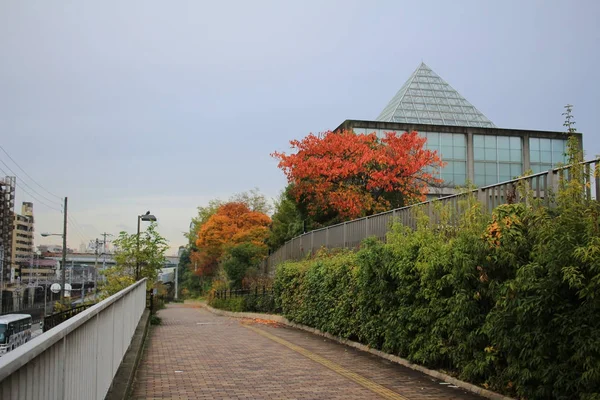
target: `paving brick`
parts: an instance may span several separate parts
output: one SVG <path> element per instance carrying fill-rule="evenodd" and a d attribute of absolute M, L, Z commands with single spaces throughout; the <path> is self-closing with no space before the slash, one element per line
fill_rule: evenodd
<path fill-rule="evenodd" d="M 160 326 L 152 327 L 136 376 L 132 399 L 382 399 L 381 395 L 290 348 L 244 326 L 248 321 L 218 316 L 192 305 L 173 304 L 158 312 L 163 321 Z M 475 395 L 451 388 L 423 374 L 374 356 L 297 329 L 260 324 L 252 324 L 258 329 L 325 359 L 327 365 L 333 363 L 342 369 L 398 394 L 407 399 L 482 399 Z"/>

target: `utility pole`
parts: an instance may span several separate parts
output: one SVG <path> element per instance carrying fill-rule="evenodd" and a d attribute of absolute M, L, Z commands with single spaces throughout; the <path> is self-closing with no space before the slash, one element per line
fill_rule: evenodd
<path fill-rule="evenodd" d="M 107 236 L 113 236 L 112 234 L 104 232 L 100 235 L 103 236 L 103 269 L 107 268 L 106 267 L 106 262 L 107 244 Z"/>
<path fill-rule="evenodd" d="M 63 270 L 62 271 L 62 285 L 61 298 L 61 302 L 63 302 L 66 295 L 66 287 L 65 289 L 66 281 L 66 265 L 67 243 L 67 196 L 64 199 L 64 217 L 63 236 L 62 263 Z"/>
<path fill-rule="evenodd" d="M 94 275 L 94 294 L 96 291 L 97 278 L 96 280 L 97 273 L 98 255 L 99 240 L 97 237 L 95 240 L 95 261 L 93 273 Z M 83 285 L 84 289 L 85 287 L 85 282 Z M 85 298 L 83 295 L 83 299 L 85 302 Z"/>

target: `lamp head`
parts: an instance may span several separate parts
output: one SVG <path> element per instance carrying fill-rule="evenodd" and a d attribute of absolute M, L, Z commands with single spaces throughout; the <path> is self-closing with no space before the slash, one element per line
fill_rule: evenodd
<path fill-rule="evenodd" d="M 142 219 L 140 220 L 145 221 L 153 222 L 157 221 L 157 219 L 154 215 L 150 214 L 146 214 L 140 218 Z"/>

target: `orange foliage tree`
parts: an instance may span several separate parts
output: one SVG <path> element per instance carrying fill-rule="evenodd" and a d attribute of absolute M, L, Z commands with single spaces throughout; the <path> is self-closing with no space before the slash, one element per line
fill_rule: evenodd
<path fill-rule="evenodd" d="M 431 170 L 444 166 L 436 152 L 424 149 L 425 138 L 419 137 L 416 131 L 399 135 L 393 132 L 385 133 L 384 137 L 378 138 L 376 134 L 356 134 L 352 131 L 328 132 L 317 135 L 311 134 L 301 140 L 290 141 L 292 148 L 298 150 L 293 154 L 276 152 L 271 155 L 279 160 L 278 167 L 284 171 L 291 186 L 291 190 L 298 203 L 305 205 L 309 215 L 313 216 L 317 214 L 326 215 L 333 220 L 347 220 L 410 204 L 424 199 L 428 185 L 442 182 L 431 174 Z"/>
<path fill-rule="evenodd" d="M 198 232 L 196 243 L 198 250 L 191 254 L 191 266 L 198 275 L 211 275 L 220 259 L 227 249 L 240 243 L 251 243 L 267 251 L 266 240 L 269 234 L 269 227 L 271 220 L 267 215 L 261 212 L 253 211 L 245 204 L 241 202 L 228 202 L 219 207 L 215 213 L 203 224 Z"/>

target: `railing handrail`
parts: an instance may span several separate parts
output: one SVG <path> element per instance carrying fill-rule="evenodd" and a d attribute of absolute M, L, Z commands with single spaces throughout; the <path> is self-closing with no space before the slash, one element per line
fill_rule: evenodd
<path fill-rule="evenodd" d="M 541 172 L 489 185 L 470 190 L 466 190 L 462 192 L 449 195 L 401 207 L 371 215 L 331 225 L 306 232 L 292 238 L 287 241 L 276 250 L 271 253 L 271 255 L 276 253 L 290 243 L 295 240 L 302 237 L 313 234 L 317 232 L 334 228 L 339 226 L 373 218 L 379 216 L 400 211 L 414 207 L 421 206 L 431 203 L 475 193 L 479 191 L 485 191 L 505 185 L 519 182 L 537 177 L 546 175 L 551 172 L 555 173 L 572 167 L 572 164 L 554 168 Z M 579 165 L 586 165 L 600 162 L 600 158 L 596 158 L 594 159 L 580 162 Z"/>
<path fill-rule="evenodd" d="M 124 296 L 145 282 L 148 278 L 143 278 L 130 286 L 109 297 L 75 316 L 33 339 L 29 342 L 4 355 L 0 359 L 0 382 L 15 372 L 63 338 Z"/>

